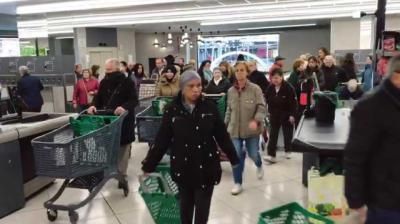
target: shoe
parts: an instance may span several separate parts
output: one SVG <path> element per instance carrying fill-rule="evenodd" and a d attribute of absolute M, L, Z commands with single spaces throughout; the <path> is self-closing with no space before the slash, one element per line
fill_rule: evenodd
<path fill-rule="evenodd" d="M 122 180 L 124 181 L 118 181 L 118 189 L 123 189 L 128 188 L 128 184 L 127 180 Z"/>
<path fill-rule="evenodd" d="M 287 159 L 291 159 L 291 153 L 290 152 L 286 152 L 285 155 L 286 160 Z"/>
<path fill-rule="evenodd" d="M 258 168 L 257 169 L 257 173 L 256 171 L 257 177 L 260 181 L 261 180 L 263 179 L 264 175 L 264 170 L 262 166 Z"/>
<path fill-rule="evenodd" d="M 235 184 L 231 192 L 232 195 L 239 195 L 243 190 L 242 185 L 240 184 Z"/>
<path fill-rule="evenodd" d="M 265 160 L 271 164 L 273 164 L 277 162 L 276 157 L 267 156 L 269 157 L 264 157 L 264 161 Z"/>

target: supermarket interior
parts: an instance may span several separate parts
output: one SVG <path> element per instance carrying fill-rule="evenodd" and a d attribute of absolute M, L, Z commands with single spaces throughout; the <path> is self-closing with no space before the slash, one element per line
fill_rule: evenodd
<path fill-rule="evenodd" d="M 256 224 L 400 224 L 400 150 L 400 0 L 75 0 L 0 0 L 0 224 Z"/>

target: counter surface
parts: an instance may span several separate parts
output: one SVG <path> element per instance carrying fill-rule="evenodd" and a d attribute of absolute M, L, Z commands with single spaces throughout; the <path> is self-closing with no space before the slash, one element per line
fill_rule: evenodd
<path fill-rule="evenodd" d="M 351 109 L 347 108 L 336 109 L 335 121 L 333 125 L 323 125 L 317 124 L 315 118 L 302 118 L 296 131 L 293 142 L 293 152 L 311 152 L 332 154 L 343 153 L 344 148 L 348 139 L 350 128 L 350 115 Z"/>

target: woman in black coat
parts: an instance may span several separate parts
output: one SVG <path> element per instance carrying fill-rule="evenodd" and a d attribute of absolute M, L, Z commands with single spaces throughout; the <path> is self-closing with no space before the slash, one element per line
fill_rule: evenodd
<path fill-rule="evenodd" d="M 135 108 L 138 104 L 138 97 L 135 85 L 131 79 L 119 71 L 119 61 L 111 59 L 106 62 L 106 77 L 100 82 L 100 86 L 97 94 L 94 100 L 94 105 L 88 109 L 88 113 L 93 114 L 98 110 L 113 110 L 115 115 L 120 115 L 127 111 L 128 113 L 124 120 L 122 125 L 121 140 L 120 144 L 121 146 L 118 157 L 118 170 L 122 175 L 127 176 L 128 163 L 131 146 L 131 143 L 135 141 Z M 119 187 L 124 189 L 128 185 L 127 180 L 119 181 Z"/>
<path fill-rule="evenodd" d="M 182 91 L 178 95 L 171 104 L 167 105 L 165 111 L 159 131 L 156 138 L 154 147 L 149 151 L 143 163 L 142 169 L 145 174 L 153 172 L 161 159 L 169 148 L 171 151 L 171 176 L 178 186 L 179 190 L 181 221 L 182 224 L 192 224 L 194 209 L 196 209 L 195 214 L 195 223 L 207 223 L 212 194 L 215 185 L 219 183 L 221 179 L 221 169 L 219 155 L 216 143 L 224 150 L 232 164 L 235 165 L 239 163 L 235 150 L 229 135 L 214 102 L 205 100 L 201 96 L 202 85 L 200 76 L 194 71 L 187 71 L 182 76 L 180 83 Z"/>
<path fill-rule="evenodd" d="M 222 94 L 223 92 L 225 95 L 231 86 L 230 82 L 225 78 L 224 78 L 221 70 L 219 69 L 221 68 L 215 68 L 213 71 L 213 78 L 209 83 L 205 91 L 203 91 L 207 94 Z"/>
<path fill-rule="evenodd" d="M 267 90 L 266 97 L 266 101 L 268 105 L 268 109 L 270 116 L 270 122 L 271 126 L 270 137 L 268 145 L 268 153 L 269 157 L 267 160 L 271 163 L 276 163 L 276 150 L 280 127 L 284 128 L 283 129 L 286 158 L 290 159 L 291 143 L 293 136 L 293 127 L 295 123 L 295 118 L 297 110 L 297 104 L 295 92 L 293 88 L 289 83 L 285 82 L 283 78 L 283 74 L 282 70 L 278 69 L 271 74 L 271 84 Z"/>

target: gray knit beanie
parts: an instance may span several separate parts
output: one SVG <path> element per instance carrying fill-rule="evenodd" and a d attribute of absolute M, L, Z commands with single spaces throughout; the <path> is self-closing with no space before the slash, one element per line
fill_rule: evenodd
<path fill-rule="evenodd" d="M 196 79 L 201 81 L 201 78 L 196 71 L 188 70 L 183 73 L 180 78 L 180 82 L 179 85 L 181 90 L 183 90 L 183 89 L 187 83 L 193 80 L 197 80 Z"/>

